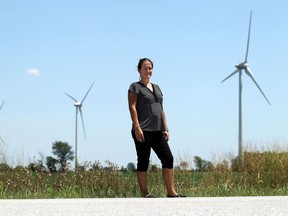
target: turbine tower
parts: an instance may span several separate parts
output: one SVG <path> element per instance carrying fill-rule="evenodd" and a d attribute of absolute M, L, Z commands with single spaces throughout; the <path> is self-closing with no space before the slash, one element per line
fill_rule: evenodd
<path fill-rule="evenodd" d="M 76 113 L 75 130 L 75 170 L 77 170 L 78 164 L 78 131 L 78 111 L 79 111 L 81 116 L 82 124 L 84 135 L 85 139 L 86 137 L 86 136 L 83 117 L 82 111 L 82 107 L 83 103 L 91 89 L 94 84 L 94 82 L 93 82 L 82 100 L 80 101 L 77 100 L 73 97 L 67 93 L 64 93 L 69 97 L 75 102 L 74 106 L 76 107 Z"/>
<path fill-rule="evenodd" d="M 4 144 L 5 144 L 4 140 L 2 138 L 0 134 L 0 141 Z M 3 101 L 0 107 L 0 112 L 2 108 L 5 102 L 6 101 Z"/>
<path fill-rule="evenodd" d="M 246 74 L 250 77 L 262 94 L 268 103 L 270 105 L 271 105 L 269 101 L 260 87 L 252 74 L 251 70 L 247 61 L 248 57 L 249 45 L 250 39 L 250 35 L 252 16 L 252 10 L 250 13 L 250 18 L 248 34 L 247 46 L 246 50 L 245 61 L 237 65 L 235 65 L 236 69 L 233 73 L 232 73 L 226 78 L 221 82 L 223 82 L 225 81 L 237 73 L 239 74 L 239 125 L 238 144 L 238 158 L 241 165 L 243 165 L 243 161 L 244 153 L 243 155 L 242 130 L 242 71 L 244 70 Z"/>

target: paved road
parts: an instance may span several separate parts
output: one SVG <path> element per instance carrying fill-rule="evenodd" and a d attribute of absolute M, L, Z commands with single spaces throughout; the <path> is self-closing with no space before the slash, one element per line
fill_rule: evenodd
<path fill-rule="evenodd" d="M 127 198 L 83 199 L 58 199 L 10 200 L 0 200 L 0 216 L 91 216 L 95 215 L 100 216 L 129 216 L 133 215 L 142 216 L 153 215 L 162 216 L 178 216 L 187 215 L 191 216 L 195 215 L 200 216 L 207 216 L 211 215 L 216 216 L 220 215 L 223 216 L 227 215 L 231 216 L 251 216 L 249 215 L 269 216 L 273 215 L 280 216 L 288 216 L 288 196 L 272 196 L 270 197 L 226 197 L 204 198 L 157 198 L 153 199 L 137 198 Z"/>

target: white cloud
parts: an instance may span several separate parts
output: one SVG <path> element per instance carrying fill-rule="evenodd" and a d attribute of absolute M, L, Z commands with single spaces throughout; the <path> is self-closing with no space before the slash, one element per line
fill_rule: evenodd
<path fill-rule="evenodd" d="M 27 70 L 26 73 L 31 76 L 40 76 L 41 74 L 40 70 L 35 68 L 31 68 Z"/>

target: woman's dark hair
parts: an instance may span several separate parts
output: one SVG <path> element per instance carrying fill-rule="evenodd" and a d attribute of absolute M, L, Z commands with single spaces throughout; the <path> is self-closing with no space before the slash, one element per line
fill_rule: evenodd
<path fill-rule="evenodd" d="M 153 69 L 153 64 L 152 60 L 151 60 L 148 58 L 141 58 L 143 59 L 139 59 L 139 62 L 137 67 L 138 71 L 140 71 L 142 66 L 145 61 L 149 61 L 151 64 Z"/>

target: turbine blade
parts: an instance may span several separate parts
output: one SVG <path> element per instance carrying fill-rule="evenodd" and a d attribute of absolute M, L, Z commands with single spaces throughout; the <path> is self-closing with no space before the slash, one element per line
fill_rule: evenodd
<path fill-rule="evenodd" d="M 70 95 L 67 93 L 65 93 L 65 94 L 77 103 L 78 101 Z"/>
<path fill-rule="evenodd" d="M 248 33 L 247 46 L 246 51 L 245 62 L 247 62 L 249 49 L 250 37 L 251 26 L 252 18 L 252 10 L 250 13 L 250 17 L 249 28 Z"/>
<path fill-rule="evenodd" d="M 84 135 L 85 140 L 86 138 L 86 134 L 85 129 L 83 116 L 81 107 L 79 107 L 79 109 L 81 117 L 82 124 Z"/>
<path fill-rule="evenodd" d="M 260 87 L 256 81 L 253 75 L 252 74 L 252 73 L 249 67 L 248 66 L 245 70 L 246 74 L 251 78 L 260 91 L 268 103 L 270 105 L 271 105 L 269 101 Z"/>
<path fill-rule="evenodd" d="M 6 145 L 4 141 L 0 135 L 0 141 L 5 145 Z"/>
<path fill-rule="evenodd" d="M 225 81 L 231 77 L 238 72 L 240 71 L 237 69 L 236 70 L 223 80 L 221 81 L 224 82 Z"/>
<path fill-rule="evenodd" d="M 6 101 L 3 101 L 0 107 L 0 111 L 1 110 L 5 102 Z"/>
<path fill-rule="evenodd" d="M 95 81 L 94 80 L 90 87 L 83 99 L 82 98 L 81 104 L 82 104 L 87 96 L 91 89 L 94 84 Z"/>

